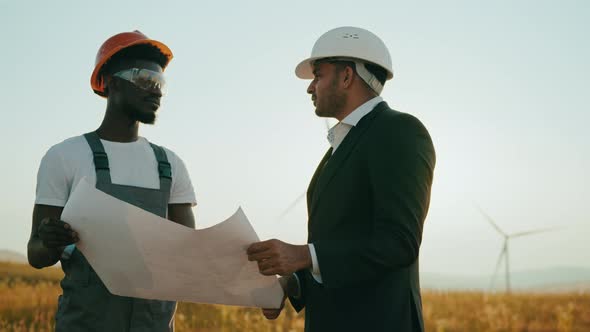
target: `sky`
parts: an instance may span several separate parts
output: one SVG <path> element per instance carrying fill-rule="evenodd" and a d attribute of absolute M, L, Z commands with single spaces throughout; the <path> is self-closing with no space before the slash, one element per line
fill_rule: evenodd
<path fill-rule="evenodd" d="M 98 128 L 105 110 L 105 100 L 93 94 L 89 82 L 97 50 L 105 39 L 117 33 L 136 29 L 169 45 L 175 56 L 166 72 L 169 85 L 155 126 L 142 126 L 139 134 L 174 151 L 185 161 L 196 191 L 198 205 L 195 209 L 197 228 L 205 228 L 226 219 L 241 205 L 261 239 L 275 238 L 302 245 L 306 239 L 306 206 L 302 200 L 282 219 L 278 217 L 305 189 L 328 145 L 324 120 L 315 116 L 313 105 L 306 91 L 309 81 L 297 79 L 294 66 L 310 55 L 313 44 L 322 33 L 339 26 L 358 26 L 376 33 L 390 49 L 395 75 L 381 94 L 392 108 L 417 116 L 429 130 L 438 155 L 430 209 L 425 225 L 420 257 L 421 271 L 467 275 L 492 274 L 503 240 L 477 210 L 478 205 L 507 233 L 558 226 L 560 230 L 515 239 L 509 244 L 512 270 L 564 267 L 590 267 L 590 133 L 588 129 L 590 85 L 590 3 L 582 1 L 433 1 L 411 3 L 399 1 L 299 1 L 279 4 L 272 1 L 103 1 L 90 4 L 78 1 L 41 2 L 0 0 L 0 62 L 3 66 L 0 90 L 3 120 L 1 124 L 0 248 L 25 253 L 30 229 L 37 170 L 45 151 L 56 143 Z"/>

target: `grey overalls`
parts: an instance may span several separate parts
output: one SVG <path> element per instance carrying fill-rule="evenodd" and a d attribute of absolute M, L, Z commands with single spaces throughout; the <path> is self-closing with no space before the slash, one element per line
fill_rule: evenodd
<path fill-rule="evenodd" d="M 56 331 L 73 332 L 78 331 L 123 332 L 150 331 L 157 332 L 174 330 L 174 313 L 176 309 L 176 302 L 168 301 L 149 300 L 117 296 L 110 293 L 85 258 L 78 250 L 74 249 L 69 259 L 62 259 L 61 263 L 66 277 L 60 282 L 64 294 L 59 298 L 58 309 L 56 315 Z M 96 188 L 112 196 L 162 217 L 166 219 L 172 177 L 170 164 L 168 162 L 165 151 L 160 147 L 150 143 L 157 159 L 160 184 L 160 189 L 152 189 L 113 184 L 111 180 L 108 159 L 103 146 L 95 131 L 84 135 L 92 151 L 96 174 Z M 104 239 L 106 246 L 110 239 Z"/>

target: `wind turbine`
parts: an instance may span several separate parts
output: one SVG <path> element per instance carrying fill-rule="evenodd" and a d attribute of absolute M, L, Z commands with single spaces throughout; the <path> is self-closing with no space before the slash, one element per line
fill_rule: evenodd
<path fill-rule="evenodd" d="M 302 199 L 306 196 L 306 192 L 304 192 L 298 196 L 281 214 L 277 217 L 277 220 L 280 220 L 284 218 L 291 210 L 295 208 Z M 326 127 L 326 131 L 329 131 L 331 127 L 328 118 L 324 118 L 324 122 Z"/>
<path fill-rule="evenodd" d="M 510 275 L 509 252 L 509 240 L 514 238 L 546 232 L 558 229 L 557 227 L 537 229 L 528 231 L 520 232 L 509 234 L 505 232 L 495 223 L 493 219 L 486 214 L 480 207 L 477 207 L 480 212 L 484 217 L 493 227 L 498 233 L 504 237 L 503 246 L 497 261 L 493 275 L 490 284 L 490 289 L 492 289 L 494 284 L 495 279 L 503 259 L 505 263 L 505 279 L 506 287 L 505 289 L 508 294 L 511 290 Z"/>
<path fill-rule="evenodd" d="M 296 206 L 297 206 L 300 201 L 305 197 L 306 193 L 305 192 L 301 194 L 277 217 L 277 220 L 281 220 Z"/>

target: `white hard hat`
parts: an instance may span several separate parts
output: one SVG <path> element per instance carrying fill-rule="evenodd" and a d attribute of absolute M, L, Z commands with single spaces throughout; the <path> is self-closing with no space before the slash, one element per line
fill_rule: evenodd
<path fill-rule="evenodd" d="M 295 71 L 297 77 L 304 79 L 314 79 L 312 64 L 315 60 L 326 58 L 347 58 L 353 61 L 368 62 L 379 66 L 383 68 L 387 71 L 387 81 L 393 77 L 392 61 L 388 50 L 382 40 L 370 31 L 356 27 L 340 27 L 331 30 L 325 33 L 317 40 L 312 49 L 311 56 L 298 64 Z M 366 71 L 363 64 L 360 69 L 357 62 L 357 72 L 373 89 L 379 88 L 378 94 L 382 88 L 373 75 Z M 366 77 L 367 74 L 373 77 Z"/>

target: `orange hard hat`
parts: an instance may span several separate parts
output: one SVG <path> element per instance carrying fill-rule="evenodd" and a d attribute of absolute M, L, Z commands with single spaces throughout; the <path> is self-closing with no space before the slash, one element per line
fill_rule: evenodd
<path fill-rule="evenodd" d="M 126 32 L 120 33 L 111 37 L 104 42 L 98 51 L 95 62 L 95 67 L 91 77 L 91 87 L 95 93 L 104 97 L 104 80 L 99 74 L 101 69 L 104 65 L 113 55 L 122 50 L 131 46 L 142 44 L 152 45 L 158 48 L 162 54 L 167 58 L 166 62 L 163 67 L 163 70 L 173 57 L 171 50 L 164 44 L 158 41 L 150 39 L 140 31 L 136 30 L 132 32 Z"/>

